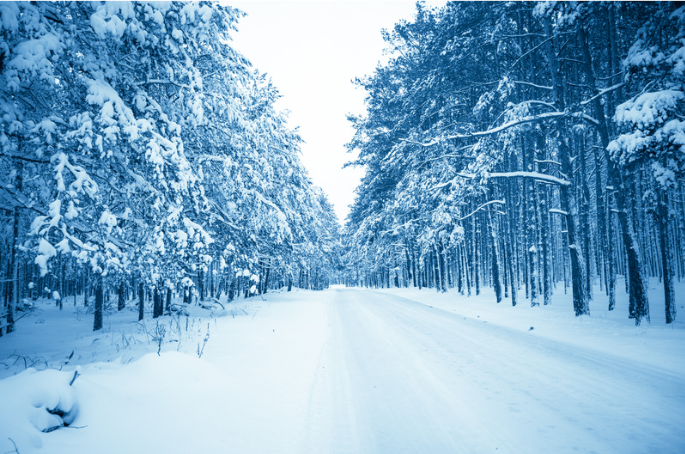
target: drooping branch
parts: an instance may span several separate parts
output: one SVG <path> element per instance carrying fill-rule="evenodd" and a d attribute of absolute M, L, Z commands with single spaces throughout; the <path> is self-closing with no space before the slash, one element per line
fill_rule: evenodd
<path fill-rule="evenodd" d="M 484 137 L 496 134 L 504 131 L 513 127 L 528 123 L 558 119 L 566 116 L 573 115 L 567 112 L 556 111 L 532 116 L 524 117 L 507 122 L 497 127 L 486 130 L 469 133 L 451 135 L 435 138 L 428 142 L 417 142 L 406 139 L 401 139 L 424 147 L 428 147 L 439 143 L 445 140 L 462 139 Z"/>

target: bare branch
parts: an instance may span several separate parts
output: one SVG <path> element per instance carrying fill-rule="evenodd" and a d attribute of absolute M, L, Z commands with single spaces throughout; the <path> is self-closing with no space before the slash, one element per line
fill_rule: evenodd
<path fill-rule="evenodd" d="M 543 86 L 535 84 L 530 82 L 522 81 L 513 81 L 513 83 L 520 85 L 532 86 L 532 87 L 540 89 L 549 90 L 549 91 L 553 90 L 553 87 L 549 86 Z"/>
<path fill-rule="evenodd" d="M 549 41 L 553 39 L 553 37 L 549 37 L 549 38 L 543 40 L 535 46 L 520 56 L 511 66 L 511 68 L 515 67 L 520 61 L 529 54 L 533 52 L 543 45 Z"/>
<path fill-rule="evenodd" d="M 586 105 L 593 101 L 599 97 L 604 96 L 604 95 L 620 88 L 624 86 L 626 84 L 623 82 L 620 83 L 615 85 L 599 91 L 596 95 L 589 99 L 584 101 L 580 102 L 580 105 Z"/>
<path fill-rule="evenodd" d="M 190 86 L 173 81 L 169 80 L 155 79 L 149 79 L 144 82 L 138 84 L 141 85 L 148 85 L 155 84 L 170 85 L 174 85 L 180 88 L 184 88 L 189 90 L 193 90 Z"/>
<path fill-rule="evenodd" d="M 46 159 L 40 159 L 32 158 L 25 156 L 15 155 L 5 154 L 7 155 L 2 155 L 2 156 L 17 160 L 42 164 L 48 164 L 50 161 Z"/>
<path fill-rule="evenodd" d="M 561 163 L 557 161 L 551 160 L 542 160 L 534 159 L 534 162 L 540 164 L 551 164 L 561 166 Z"/>

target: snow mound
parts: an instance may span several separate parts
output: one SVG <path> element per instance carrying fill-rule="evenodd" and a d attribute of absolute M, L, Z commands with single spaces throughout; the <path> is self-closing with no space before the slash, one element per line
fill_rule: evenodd
<path fill-rule="evenodd" d="M 0 381 L 0 394 L 4 403 L 0 408 L 0 426 L 2 432 L 8 436 L 19 446 L 28 445 L 37 448 L 41 448 L 43 444 L 40 434 L 51 432 L 59 428 L 71 425 L 78 415 L 78 406 L 74 388 L 70 385 L 74 377 L 74 372 L 65 372 L 54 370 L 37 371 L 33 369 L 29 369 L 17 375 Z M 3 443 L 9 440 L 5 439 Z"/>
<path fill-rule="evenodd" d="M 115 453 L 130 452 L 192 452 L 194 445 L 199 447 L 199 452 L 225 452 L 229 443 L 224 436 L 218 441 L 212 435 L 220 432 L 226 424 L 223 415 L 232 402 L 225 394 L 226 374 L 207 362 L 175 351 L 160 354 L 152 353 L 126 365 L 121 362 L 95 363 L 82 367 L 74 382 L 75 371 L 65 372 L 52 369 L 41 371 L 29 369 L 19 374 L 0 381 L 0 453 L 17 451 L 22 454 L 41 453 L 55 454 L 81 452 Z M 150 421 L 156 427 L 164 427 L 170 431 L 163 439 L 150 435 Z M 102 441 L 111 439 L 113 427 L 120 433 L 126 433 L 127 437 L 110 441 L 104 447 Z"/>

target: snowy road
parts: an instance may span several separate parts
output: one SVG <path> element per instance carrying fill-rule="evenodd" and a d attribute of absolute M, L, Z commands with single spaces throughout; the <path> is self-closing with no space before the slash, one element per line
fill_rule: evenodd
<path fill-rule="evenodd" d="M 339 290 L 332 293 L 328 302 L 329 335 L 320 358 L 309 404 L 305 452 L 418 453 L 675 453 L 685 451 L 685 437 L 683 433 L 685 390 L 682 377 L 590 350 L 572 347 L 535 337 L 532 333 L 517 331 L 466 318 L 394 296 L 364 290 Z"/>

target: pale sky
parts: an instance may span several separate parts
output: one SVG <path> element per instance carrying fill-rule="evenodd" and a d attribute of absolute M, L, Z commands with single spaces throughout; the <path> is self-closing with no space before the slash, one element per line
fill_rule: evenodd
<path fill-rule="evenodd" d="M 383 56 L 384 43 L 381 37 L 381 28 L 391 29 L 399 19 L 413 19 L 416 3 L 412 1 L 228 1 L 227 3 L 249 14 L 238 23 L 239 32 L 233 34 L 233 46 L 246 56 L 259 71 L 268 73 L 283 96 L 276 107 L 291 112 L 288 126 L 300 128 L 300 133 L 306 143 L 302 147 L 302 161 L 315 184 L 324 189 L 342 224 L 354 199 L 354 191 L 364 171 L 357 168 L 342 169 L 343 165 L 354 157 L 345 151 L 345 144 L 352 138 L 353 130 L 346 118 L 347 113 L 360 114 L 364 112 L 364 90 L 355 88 L 351 82 L 353 78 L 371 74 Z"/>

